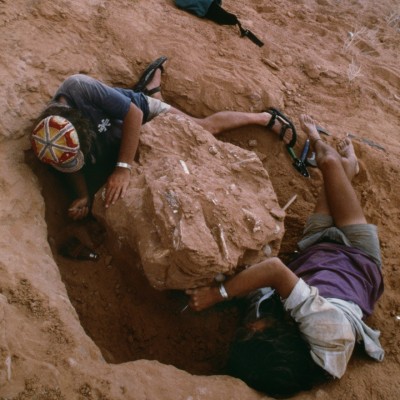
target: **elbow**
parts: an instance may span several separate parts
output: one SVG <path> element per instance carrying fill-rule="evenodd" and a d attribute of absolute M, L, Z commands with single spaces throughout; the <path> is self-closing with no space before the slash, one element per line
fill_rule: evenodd
<path fill-rule="evenodd" d="M 137 107 L 137 106 L 132 103 L 131 102 L 129 111 L 127 115 L 133 119 L 143 121 L 143 111 Z"/>
<path fill-rule="evenodd" d="M 277 271 L 281 269 L 282 267 L 286 267 L 278 257 L 272 257 L 262 261 L 264 268 L 268 268 L 270 270 L 271 268 Z"/>
<path fill-rule="evenodd" d="M 291 292 L 296 284 L 299 278 L 277 257 L 273 257 L 265 261 L 268 263 L 265 267 L 265 273 L 270 275 L 270 286 L 276 290 L 279 295 L 283 298 L 288 297 Z M 267 266 L 268 264 L 268 271 L 266 270 Z"/>
<path fill-rule="evenodd" d="M 279 280 L 281 275 L 282 275 L 282 270 L 287 268 L 278 257 L 271 257 L 259 263 L 259 266 L 263 274 L 264 276 L 265 274 L 265 279 L 269 281 L 269 286 L 274 287 L 273 283 L 275 283 L 275 280 Z"/>

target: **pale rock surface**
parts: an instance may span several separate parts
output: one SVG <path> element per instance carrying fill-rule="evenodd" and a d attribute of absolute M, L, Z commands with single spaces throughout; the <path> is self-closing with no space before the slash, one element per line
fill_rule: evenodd
<path fill-rule="evenodd" d="M 126 246 L 139 253 L 145 275 L 154 287 L 160 289 L 184 289 L 210 284 L 218 274 L 232 275 L 240 265 L 253 263 L 272 255 L 277 255 L 284 232 L 283 222 L 285 213 L 280 207 L 268 174 L 256 154 L 233 145 L 219 141 L 198 125 L 181 116 L 166 115 L 157 118 L 143 127 L 139 147 L 140 165 L 135 168 L 128 192 L 116 207 L 104 208 L 100 188 L 94 204 L 94 215 L 106 225 L 110 236 L 118 238 L 117 247 Z"/>

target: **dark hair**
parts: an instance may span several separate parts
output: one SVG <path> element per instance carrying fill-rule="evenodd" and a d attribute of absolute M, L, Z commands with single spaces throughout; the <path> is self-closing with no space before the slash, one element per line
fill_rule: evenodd
<path fill-rule="evenodd" d="M 80 111 L 67 105 L 62 104 L 55 101 L 51 101 L 47 106 L 41 113 L 38 118 L 34 121 L 33 130 L 41 120 L 51 115 L 55 115 L 63 117 L 67 119 L 73 125 L 77 132 L 79 138 L 80 148 L 85 157 L 89 152 L 93 141 L 95 137 L 95 132 L 91 125 L 91 123 L 89 119 L 82 115 Z"/>
<path fill-rule="evenodd" d="M 327 378 L 328 374 L 314 362 L 310 354 L 310 349 L 308 344 L 302 337 L 298 327 L 294 320 L 287 315 L 281 316 L 285 313 L 281 304 L 282 310 L 277 310 L 276 316 L 281 314 L 272 326 L 254 334 L 248 339 L 237 338 L 231 345 L 227 368 L 228 374 L 240 379 L 253 388 L 274 397 L 289 397 L 302 390 L 309 390 L 317 382 Z"/>

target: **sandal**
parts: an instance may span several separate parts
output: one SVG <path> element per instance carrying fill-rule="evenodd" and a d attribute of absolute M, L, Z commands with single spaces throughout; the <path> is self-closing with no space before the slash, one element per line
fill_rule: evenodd
<path fill-rule="evenodd" d="M 292 133 L 292 140 L 286 146 L 291 148 L 295 146 L 297 139 L 297 134 L 294 125 L 289 118 L 278 110 L 274 108 L 270 108 L 265 111 L 271 114 L 271 118 L 269 122 L 266 126 L 267 129 L 272 129 L 277 119 L 282 125 L 281 132 L 280 130 L 279 136 L 280 140 L 283 140 L 285 133 L 287 129 L 291 129 Z"/>
<path fill-rule="evenodd" d="M 136 92 L 144 92 L 148 83 L 152 80 L 157 69 L 161 69 L 162 73 L 163 71 L 163 65 L 166 61 L 168 57 L 162 56 L 161 56 L 150 64 L 145 70 L 142 74 L 138 82 L 134 85 L 132 89 Z"/>
<path fill-rule="evenodd" d="M 161 87 L 159 86 L 151 89 L 146 89 L 148 88 L 143 89 L 142 93 L 146 95 L 147 96 L 151 97 L 152 95 L 156 93 L 161 92 Z"/>

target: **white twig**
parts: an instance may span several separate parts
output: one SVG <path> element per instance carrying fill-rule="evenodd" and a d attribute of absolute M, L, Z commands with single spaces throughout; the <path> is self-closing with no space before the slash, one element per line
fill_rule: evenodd
<path fill-rule="evenodd" d="M 189 170 L 186 163 L 184 162 L 186 161 L 180 160 L 179 161 L 183 169 L 186 174 L 190 174 Z"/>
<path fill-rule="evenodd" d="M 218 224 L 219 236 L 221 243 L 222 250 L 224 258 L 227 260 L 228 258 L 228 251 L 225 239 L 224 231 L 222 225 L 220 224 Z"/>
<path fill-rule="evenodd" d="M 285 206 L 281 209 L 285 211 L 296 199 L 297 198 L 297 194 L 295 194 L 285 205 Z"/>
<path fill-rule="evenodd" d="M 6 364 L 7 372 L 7 380 L 10 381 L 11 379 L 12 374 L 11 373 L 11 358 L 9 355 L 6 359 L 5 364 Z"/>

